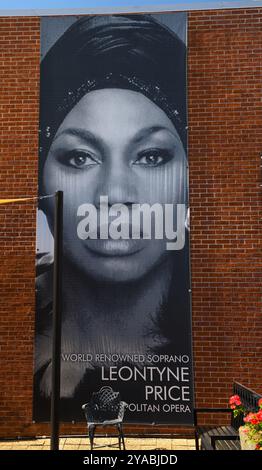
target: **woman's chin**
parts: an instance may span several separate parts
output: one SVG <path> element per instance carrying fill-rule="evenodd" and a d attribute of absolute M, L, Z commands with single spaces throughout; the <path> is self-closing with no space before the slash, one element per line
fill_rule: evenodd
<path fill-rule="evenodd" d="M 83 278 L 87 277 L 98 283 L 104 282 L 105 283 L 121 283 L 136 282 L 145 276 L 152 268 L 152 258 L 146 257 L 140 253 L 127 256 L 114 256 L 110 257 L 106 256 L 89 256 L 85 257 L 85 263 L 81 260 L 75 260 L 70 262 L 72 276 L 74 276 L 72 269 L 72 267 L 77 268 Z"/>
<path fill-rule="evenodd" d="M 124 283 L 133 282 L 137 281 L 147 274 L 147 270 L 145 266 L 141 263 L 134 259 L 125 260 L 124 257 L 119 258 L 115 258 L 110 259 L 106 258 L 105 259 L 101 259 L 96 263 L 91 266 L 86 272 L 93 279 L 97 282 L 116 283 Z"/>
<path fill-rule="evenodd" d="M 76 252 L 65 250 L 65 256 L 69 262 L 71 271 L 73 276 L 73 270 L 76 269 L 80 272 L 82 277 L 86 276 L 97 282 L 114 283 L 125 283 L 138 281 L 151 272 L 168 254 L 162 240 L 144 240 L 140 244 L 129 244 L 127 251 L 125 245 L 117 246 L 113 246 L 114 250 L 106 245 L 101 248 L 101 244 L 99 245 L 99 252 L 95 244 L 91 248 L 87 244 L 81 246 L 76 257 Z"/>

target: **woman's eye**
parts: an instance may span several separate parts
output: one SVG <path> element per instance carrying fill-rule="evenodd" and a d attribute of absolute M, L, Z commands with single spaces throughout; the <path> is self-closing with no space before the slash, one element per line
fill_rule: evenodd
<path fill-rule="evenodd" d="M 165 150 L 153 149 L 151 150 L 144 151 L 140 153 L 139 154 L 137 160 L 133 163 L 136 165 L 150 166 L 153 167 L 159 166 L 165 164 L 171 160 L 174 156 L 169 150 Z"/>
<path fill-rule="evenodd" d="M 64 156 L 63 161 L 66 161 L 66 164 L 75 168 L 80 169 L 84 167 L 92 166 L 93 165 L 97 165 L 98 163 L 90 154 L 85 151 L 73 150 L 69 152 Z"/>

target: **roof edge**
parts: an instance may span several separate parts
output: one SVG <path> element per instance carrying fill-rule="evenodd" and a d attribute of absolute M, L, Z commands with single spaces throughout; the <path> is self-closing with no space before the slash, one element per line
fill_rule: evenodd
<path fill-rule="evenodd" d="M 48 16 L 69 16 L 74 15 L 97 14 L 138 13 L 157 13 L 187 11 L 210 10 L 230 9 L 253 8 L 258 8 L 262 7 L 262 0 L 238 0 L 234 1 L 217 1 L 189 3 L 154 5 L 137 6 L 121 7 L 123 6 L 108 7 L 72 8 L 33 9 L 0 9 L 0 16 L 4 17 L 9 16 L 31 16 L 35 17 Z"/>

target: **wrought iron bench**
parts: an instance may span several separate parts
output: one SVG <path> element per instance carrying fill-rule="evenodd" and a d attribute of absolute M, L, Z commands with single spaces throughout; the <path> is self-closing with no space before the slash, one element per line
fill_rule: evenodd
<path fill-rule="evenodd" d="M 92 451 L 94 447 L 94 437 L 97 426 L 102 426 L 113 425 L 117 427 L 118 433 L 118 441 L 119 449 L 123 448 L 125 450 L 124 436 L 122 426 L 125 410 L 127 404 L 123 401 L 121 401 L 119 392 L 114 392 L 112 388 L 107 386 L 101 388 L 98 392 L 93 393 L 90 402 L 82 405 L 83 410 L 87 421 L 88 432 L 91 449 Z"/>
<path fill-rule="evenodd" d="M 243 415 L 234 418 L 231 408 L 195 408 L 195 434 L 196 450 L 199 450 L 199 438 L 200 440 L 200 450 L 240 450 L 240 445 L 238 429 L 243 423 Z M 235 381 L 233 387 L 233 394 L 239 395 L 239 396 L 246 410 L 256 412 L 259 405 L 257 405 L 258 401 L 262 396 L 259 394 Z M 220 426 L 198 426 L 197 419 L 199 413 L 231 413 L 231 421 L 230 425 Z"/>

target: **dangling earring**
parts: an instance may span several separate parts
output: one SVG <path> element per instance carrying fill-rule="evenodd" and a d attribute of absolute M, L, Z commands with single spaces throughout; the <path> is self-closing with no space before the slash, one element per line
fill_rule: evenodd
<path fill-rule="evenodd" d="M 188 231 L 190 231 L 190 207 L 189 209 L 188 207 L 187 212 L 185 220 L 185 226 Z"/>

